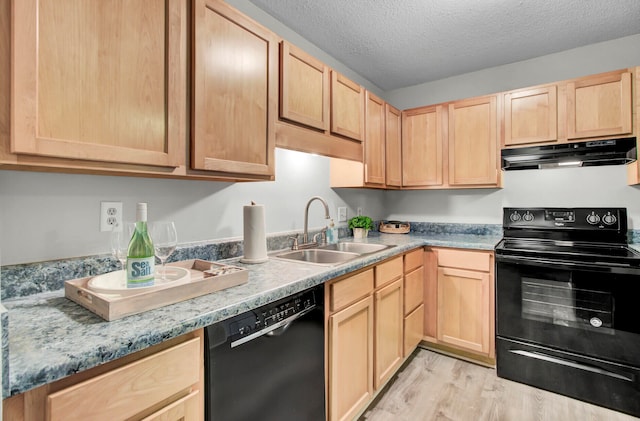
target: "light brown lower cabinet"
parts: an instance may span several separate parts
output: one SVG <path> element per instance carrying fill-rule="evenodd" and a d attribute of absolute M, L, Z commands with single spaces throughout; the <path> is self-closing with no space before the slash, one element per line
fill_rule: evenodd
<path fill-rule="evenodd" d="M 329 339 L 330 343 L 329 366 L 329 420 L 351 420 L 369 402 L 373 395 L 373 297 L 369 295 L 329 317 Z"/>
<path fill-rule="evenodd" d="M 392 376 L 399 368 L 403 361 L 403 256 L 397 256 L 375 266 L 374 272 L 375 276 L 374 309 L 374 321 L 375 325 L 374 338 L 374 390 L 379 390 Z"/>
<path fill-rule="evenodd" d="M 199 396 L 200 392 L 196 390 L 185 397 L 180 399 L 145 418 L 141 421 L 178 421 L 195 420 L 199 419 L 198 414 L 201 409 L 199 407 L 202 401 Z"/>
<path fill-rule="evenodd" d="M 424 285 L 425 281 L 424 272 L 424 254 L 423 249 L 418 249 L 407 253 L 404 257 L 404 312 L 404 332 L 403 357 L 406 358 L 414 351 L 423 338 L 424 334 Z"/>
<path fill-rule="evenodd" d="M 406 290 L 405 273 L 422 274 L 422 260 L 423 250 L 419 249 L 416 254 L 412 252 L 389 259 L 355 274 L 328 282 L 325 291 L 327 305 L 327 374 L 328 419 L 332 421 L 354 420 L 368 406 L 374 397 L 393 376 L 422 339 L 423 311 L 421 286 L 411 282 L 410 293 L 420 295 L 417 302 L 412 295 L 409 310 L 405 305 Z"/>
<path fill-rule="evenodd" d="M 25 421 L 72 421 L 129 420 L 198 421 L 204 419 L 203 379 L 204 375 L 202 329 L 105 364 L 8 398 L 3 401 L 3 414 L 6 419 Z"/>
<path fill-rule="evenodd" d="M 424 306 L 422 303 L 420 306 L 404 317 L 404 333 L 403 356 L 406 358 L 414 351 L 423 339 L 424 313 Z"/>
<path fill-rule="evenodd" d="M 493 251 L 474 251 L 454 249 L 430 249 L 435 256 L 430 262 L 432 266 L 427 269 L 427 278 L 425 294 L 425 319 L 430 321 L 425 330 L 425 338 L 437 347 L 441 347 L 450 352 L 460 351 L 461 355 L 470 358 L 475 358 L 490 365 L 495 363 L 494 279 Z"/>

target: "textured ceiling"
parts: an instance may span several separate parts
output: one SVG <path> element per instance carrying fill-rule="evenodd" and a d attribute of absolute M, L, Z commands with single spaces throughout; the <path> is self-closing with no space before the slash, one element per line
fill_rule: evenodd
<path fill-rule="evenodd" d="M 640 0 L 250 0 L 256 5 L 299 34 L 383 90 L 390 90 L 523 60 L 590 44 L 640 33 Z"/>

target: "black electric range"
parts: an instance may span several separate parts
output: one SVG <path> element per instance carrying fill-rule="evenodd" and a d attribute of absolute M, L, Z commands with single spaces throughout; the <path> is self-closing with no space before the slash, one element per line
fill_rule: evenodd
<path fill-rule="evenodd" d="M 600 208 L 505 208 L 503 218 L 503 239 L 496 247 L 496 329 L 497 371 L 499 376 L 635 415 L 640 416 L 640 254 L 627 243 L 627 213 L 625 208 Z"/>

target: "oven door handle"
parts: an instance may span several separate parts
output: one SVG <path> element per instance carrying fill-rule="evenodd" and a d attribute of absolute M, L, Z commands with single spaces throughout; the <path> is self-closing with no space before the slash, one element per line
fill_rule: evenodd
<path fill-rule="evenodd" d="M 560 358 L 541 353 L 522 350 L 509 350 L 509 352 L 525 357 L 532 358 L 565 366 L 595 373 L 626 381 L 632 382 L 636 381 L 633 375 L 627 375 L 619 374 L 614 372 L 590 365 Z"/>

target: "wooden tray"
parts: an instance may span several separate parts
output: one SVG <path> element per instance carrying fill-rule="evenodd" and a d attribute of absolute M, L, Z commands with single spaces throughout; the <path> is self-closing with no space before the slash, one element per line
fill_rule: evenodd
<path fill-rule="evenodd" d="M 123 295 L 98 293 L 89 289 L 87 285 L 91 277 L 81 278 L 65 281 L 65 296 L 69 299 L 84 307 L 108 321 L 143 312 L 221 290 L 248 282 L 248 271 L 243 268 L 196 259 L 176 262 L 167 265 L 188 268 L 192 276 L 189 282 L 180 282 L 175 284 L 161 285 L 156 288 L 146 289 L 137 294 Z"/>

